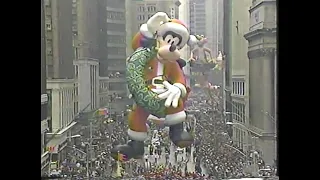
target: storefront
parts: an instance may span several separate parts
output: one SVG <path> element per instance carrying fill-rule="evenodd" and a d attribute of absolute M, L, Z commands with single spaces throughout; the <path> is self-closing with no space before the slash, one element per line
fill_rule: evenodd
<path fill-rule="evenodd" d="M 49 157 L 49 153 L 48 151 L 44 153 L 41 157 L 41 174 L 42 176 L 49 171 L 50 158 Z"/>
<path fill-rule="evenodd" d="M 68 140 L 66 139 L 65 141 L 58 145 L 58 151 L 59 159 L 58 157 L 59 162 L 62 162 L 66 159 L 67 155 L 67 148 L 66 148 L 68 144 Z"/>

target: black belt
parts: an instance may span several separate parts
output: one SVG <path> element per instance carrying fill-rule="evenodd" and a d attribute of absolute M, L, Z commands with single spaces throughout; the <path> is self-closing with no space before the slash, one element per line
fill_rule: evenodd
<path fill-rule="evenodd" d="M 154 84 L 161 85 L 163 84 L 164 80 L 156 79 L 154 80 Z M 152 85 L 152 79 L 148 80 L 144 82 L 148 85 Z"/>
<path fill-rule="evenodd" d="M 163 82 L 166 80 L 163 80 L 155 79 L 154 82 L 154 84 L 159 85 L 163 85 Z M 145 81 L 146 84 L 148 85 L 152 85 L 152 79 L 150 80 Z M 167 80 L 170 84 L 174 84 L 169 80 Z"/>

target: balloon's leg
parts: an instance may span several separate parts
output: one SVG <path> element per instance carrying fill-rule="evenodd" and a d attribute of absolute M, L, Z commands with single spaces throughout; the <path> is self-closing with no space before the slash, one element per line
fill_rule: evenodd
<path fill-rule="evenodd" d="M 144 111 L 141 107 L 135 106 L 131 112 L 129 113 L 128 120 L 129 124 L 128 135 L 130 139 L 126 144 L 122 145 L 118 145 L 114 147 L 111 151 L 111 155 L 114 159 L 118 160 L 119 156 L 118 154 L 120 153 L 126 156 L 126 160 L 128 160 L 132 158 L 139 159 L 143 157 L 144 153 L 144 142 L 147 138 L 148 136 L 147 132 L 148 128 L 146 124 L 147 118 L 150 115 Z"/>

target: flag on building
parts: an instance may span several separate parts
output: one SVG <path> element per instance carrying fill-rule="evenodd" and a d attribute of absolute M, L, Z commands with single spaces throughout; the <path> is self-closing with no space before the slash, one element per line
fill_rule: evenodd
<path fill-rule="evenodd" d="M 103 116 L 107 117 L 109 114 L 108 109 L 106 108 L 99 108 L 98 110 L 98 114 L 99 116 Z"/>

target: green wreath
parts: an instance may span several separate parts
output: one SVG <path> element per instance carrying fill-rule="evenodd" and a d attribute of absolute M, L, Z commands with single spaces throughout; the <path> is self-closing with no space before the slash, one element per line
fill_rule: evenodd
<path fill-rule="evenodd" d="M 151 114 L 160 118 L 165 117 L 165 108 L 164 104 L 165 100 L 162 100 L 158 98 L 156 93 L 152 92 L 148 87 L 145 81 L 144 74 L 145 68 L 148 62 L 154 58 L 155 58 L 157 54 L 157 50 L 154 48 L 151 49 L 147 48 L 142 48 L 144 49 L 139 49 L 134 52 L 132 56 L 127 59 L 126 77 L 129 90 L 131 94 L 133 99 L 137 105 L 143 108 Z"/>

